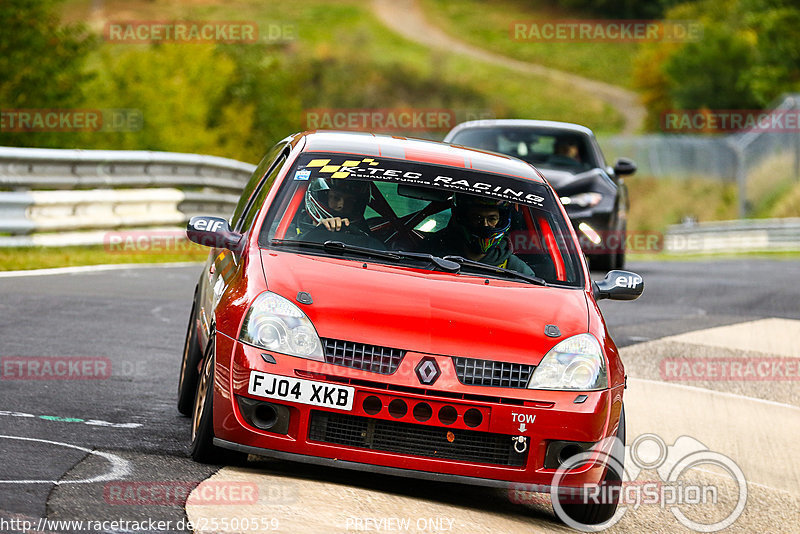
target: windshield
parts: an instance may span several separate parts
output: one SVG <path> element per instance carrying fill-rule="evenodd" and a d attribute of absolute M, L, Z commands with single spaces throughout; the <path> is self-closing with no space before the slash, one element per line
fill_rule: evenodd
<path fill-rule="evenodd" d="M 505 278 L 523 283 L 535 277 L 549 284 L 583 286 L 580 258 L 554 197 L 546 185 L 525 179 L 464 169 L 385 158 L 352 155 L 308 153 L 300 156 L 284 181 L 262 227 L 258 243 L 263 247 L 279 246 L 284 250 L 318 254 L 365 255 L 364 250 L 404 252 L 409 254 L 366 254 L 376 261 L 432 269 L 455 263 L 461 274 Z M 451 262 L 431 261 L 431 255 L 437 258 L 451 257 Z M 325 242 L 338 242 L 346 246 L 322 246 Z M 488 270 L 485 266 L 501 267 Z"/>
<path fill-rule="evenodd" d="M 591 152 L 586 135 L 576 132 L 543 128 L 515 128 L 477 128 L 460 130 L 450 142 L 455 144 L 497 152 L 513 156 L 539 167 L 553 168 L 568 170 L 574 173 L 600 166 Z"/>

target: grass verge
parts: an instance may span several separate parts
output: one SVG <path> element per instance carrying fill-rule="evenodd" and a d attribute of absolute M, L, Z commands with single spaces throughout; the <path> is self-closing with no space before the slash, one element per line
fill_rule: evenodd
<path fill-rule="evenodd" d="M 625 180 L 629 190 L 630 205 L 628 227 L 628 231 L 664 232 L 669 225 L 682 223 L 686 218 L 699 222 L 737 219 L 737 192 L 735 184 L 724 183 L 719 181 L 698 178 L 684 180 L 634 176 Z"/>
<path fill-rule="evenodd" d="M 456 2 L 449 0 L 421 0 L 428 19 L 451 35 L 474 45 L 517 59 L 539 64 L 617 85 L 632 88 L 633 58 L 639 49 L 637 43 L 625 42 L 537 41 L 515 39 L 511 31 L 513 23 L 536 23 L 540 25 L 548 21 L 568 19 L 572 20 L 593 18 L 577 12 L 553 5 L 544 5 L 526 0 L 497 0 L 490 2 L 479 0 L 463 0 Z"/>
<path fill-rule="evenodd" d="M 203 262 L 207 257 L 210 249 L 192 245 L 184 250 L 172 251 L 138 251 L 112 252 L 102 246 L 60 247 L 30 247 L 0 248 L 0 271 L 10 271 L 93 265 L 184 262 Z"/>
<path fill-rule="evenodd" d="M 745 258 L 794 261 L 800 259 L 800 250 L 798 251 L 762 251 L 730 253 L 708 254 L 693 253 L 691 254 L 658 253 L 652 254 L 626 254 L 626 260 L 631 262 L 666 261 L 694 262 L 714 260 L 739 259 Z"/>

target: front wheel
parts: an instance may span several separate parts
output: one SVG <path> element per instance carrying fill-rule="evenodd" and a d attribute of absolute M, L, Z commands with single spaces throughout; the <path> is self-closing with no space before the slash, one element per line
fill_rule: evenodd
<path fill-rule="evenodd" d="M 214 435 L 213 420 L 214 372 L 214 364 L 215 360 L 214 349 L 215 344 L 212 337 L 209 341 L 206 352 L 195 395 L 192 416 L 191 445 L 191 458 L 197 462 L 213 464 L 238 463 L 247 458 L 244 454 L 221 448 L 213 444 Z"/>
<path fill-rule="evenodd" d="M 567 498 L 560 503 L 564 513 L 572 520 L 583 525 L 596 525 L 604 523 L 612 518 L 616 512 L 619 501 L 622 482 L 625 440 L 625 416 L 623 407 L 620 414 L 620 420 L 617 433 L 617 439 L 612 447 L 610 465 L 615 467 L 607 469 L 604 479 L 600 482 L 602 502 L 588 502 L 576 503 L 573 498 Z"/>
<path fill-rule="evenodd" d="M 181 367 L 179 378 L 177 407 L 179 412 L 184 416 L 188 416 L 192 415 L 194 396 L 197 388 L 198 376 L 199 376 L 197 368 L 202 356 L 199 346 L 196 327 L 196 302 L 193 303 L 186 334 Z"/>

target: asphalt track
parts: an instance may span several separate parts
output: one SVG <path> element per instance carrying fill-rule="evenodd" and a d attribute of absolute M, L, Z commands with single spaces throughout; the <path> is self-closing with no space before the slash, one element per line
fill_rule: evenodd
<path fill-rule="evenodd" d="M 58 272 L 33 276 L 0 274 L 0 356 L 2 363 L 0 385 L 0 532 L 15 532 L 10 520 L 31 520 L 135 521 L 144 523 L 105 523 L 104 532 L 128 532 L 148 521 L 172 521 L 171 531 L 187 518 L 206 523 L 205 531 L 256 531 L 242 523 L 233 529 L 232 519 L 246 517 L 274 520 L 257 531 L 298 532 L 509 532 L 569 531 L 556 520 L 548 499 L 542 496 L 377 476 L 253 458 L 245 469 L 196 465 L 186 456 L 190 422 L 175 412 L 177 370 L 192 290 L 200 268 L 198 264 Z M 800 287 L 796 284 L 799 262 L 746 259 L 699 262 L 645 262 L 629 266 L 645 277 L 645 294 L 634 303 L 603 302 L 601 306 L 623 356 L 630 382 L 625 401 L 629 419 L 628 442 L 650 432 L 671 447 L 680 436 L 689 436 L 712 451 L 733 459 L 747 478 L 747 503 L 740 518 L 726 531 L 799 532 L 800 456 L 796 449 L 800 416 L 797 379 L 670 379 L 663 374 L 664 358 L 799 358 L 795 341 L 800 334 Z M 659 504 L 644 504 L 634 510 L 632 506 L 610 532 L 691 532 Z M 80 380 L 30 379 L 18 362 L 58 356 L 91 362 Z M 239 508 L 227 502 L 202 500 L 204 487 L 217 483 L 242 482 L 241 488 L 257 488 L 258 499 Z M 693 474 L 720 488 L 723 505 L 683 510 L 705 520 L 731 508 L 736 491 L 713 469 Z M 46 524 L 48 531 L 79 531 Z M 194 499 L 185 507 L 186 495 L 194 488 Z M 644 469 L 648 481 L 661 476 Z M 213 528 L 207 521 L 229 519 Z"/>

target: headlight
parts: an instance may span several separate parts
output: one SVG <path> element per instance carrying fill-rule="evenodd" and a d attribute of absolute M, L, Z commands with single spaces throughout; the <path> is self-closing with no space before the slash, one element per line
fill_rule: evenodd
<path fill-rule="evenodd" d="M 564 205 L 573 205 L 582 208 L 593 207 L 602 201 L 602 196 L 600 193 L 592 192 L 586 192 L 570 196 L 560 197 L 561 203 Z"/>
<path fill-rule="evenodd" d="M 595 337 L 587 333 L 577 335 L 564 340 L 559 343 L 548 352 L 536 368 L 528 383 L 528 389 L 590 390 L 603 389 L 608 387 L 607 377 L 604 357 L 599 343 Z"/>
<path fill-rule="evenodd" d="M 239 338 L 242 342 L 268 350 L 299 357 L 320 361 L 324 361 L 321 342 L 312 323 L 300 308 L 290 301 L 274 293 L 264 292 L 256 298 L 247 313 Z"/>

